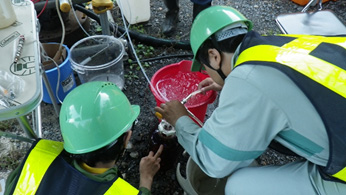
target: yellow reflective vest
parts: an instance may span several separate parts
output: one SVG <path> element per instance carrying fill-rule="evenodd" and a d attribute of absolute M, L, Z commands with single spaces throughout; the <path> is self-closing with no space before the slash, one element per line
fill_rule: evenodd
<path fill-rule="evenodd" d="M 35 144 L 29 152 L 23 165 L 15 188 L 13 194 L 16 195 L 52 194 L 74 194 L 104 194 L 108 195 L 117 194 L 139 194 L 140 192 L 135 188 L 119 177 L 110 182 L 98 182 L 91 180 L 75 169 L 62 158 L 58 155 L 63 151 L 63 143 L 55 141 L 41 139 L 37 142 Z"/>
<path fill-rule="evenodd" d="M 346 182 L 346 122 L 345 118 L 346 114 L 346 37 L 333 37 L 302 35 L 261 36 L 256 33 L 251 31 L 245 37 L 241 45 L 238 58 L 234 67 L 248 64 L 268 66 L 278 69 L 287 75 L 304 93 L 314 106 L 322 119 L 328 134 L 330 154 L 326 167 L 320 167 L 320 173 L 327 179 L 342 182 Z"/>

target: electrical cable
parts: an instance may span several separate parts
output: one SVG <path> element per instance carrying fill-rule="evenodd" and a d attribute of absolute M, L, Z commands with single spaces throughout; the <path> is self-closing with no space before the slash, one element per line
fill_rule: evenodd
<path fill-rule="evenodd" d="M 37 14 L 37 18 L 39 18 L 46 8 L 48 3 L 48 0 L 46 0 L 46 1 L 42 9 L 38 15 Z M 33 2 L 36 3 L 40 1 L 40 0 L 35 1 L 37 2 Z"/>
<path fill-rule="evenodd" d="M 127 25 L 126 24 L 125 18 L 123 14 L 120 16 L 122 16 L 123 24 L 124 24 L 127 36 L 128 36 L 128 40 L 130 45 L 135 58 L 136 58 L 137 61 L 139 66 L 140 66 L 141 70 L 147 81 L 152 89 L 156 91 L 156 90 L 152 84 L 150 80 L 145 72 L 145 71 L 137 55 L 133 45 L 132 42 L 130 34 L 128 28 L 126 28 Z"/>
<path fill-rule="evenodd" d="M 113 29 L 115 29 L 112 34 L 116 37 L 118 33 L 118 26 L 115 22 L 113 18 L 112 14 L 109 9 L 108 11 L 107 9 L 107 16 L 109 23 L 109 24 L 113 26 Z"/>
<path fill-rule="evenodd" d="M 61 73 L 60 72 L 60 68 L 56 61 L 52 58 L 49 56 L 47 54 L 44 48 L 43 47 L 43 46 L 40 42 L 41 54 L 44 59 L 45 57 L 45 61 L 50 60 L 53 62 L 57 69 L 57 83 L 56 87 L 55 94 L 59 102 L 62 104 L 62 101 L 60 99 L 58 94 L 60 82 Z"/>
<path fill-rule="evenodd" d="M 61 75 L 59 66 L 52 58 L 48 56 L 48 57 L 54 64 L 57 68 L 58 73 L 57 84 L 55 94 L 59 102 L 62 104 L 63 102 L 60 100 L 58 92 L 59 91 L 60 79 Z"/>
<path fill-rule="evenodd" d="M 56 2 L 56 9 L 59 19 L 60 20 L 62 29 L 61 28 L 62 32 L 61 41 L 60 43 L 58 52 L 60 53 L 62 49 L 62 46 L 64 42 L 65 36 L 65 27 L 64 22 L 61 15 L 59 7 L 59 0 L 54 1 Z"/>
<path fill-rule="evenodd" d="M 76 12 L 73 6 L 72 7 L 72 11 L 75 18 L 80 27 L 87 36 L 90 37 L 90 35 L 88 33 L 81 24 L 78 17 L 77 18 Z M 70 0 L 68 0 L 69 4 L 72 5 L 72 1 Z"/>
<path fill-rule="evenodd" d="M 160 94 L 163 99 L 165 99 L 165 101 L 170 101 L 166 98 L 168 97 L 163 96 L 156 86 L 155 87 L 153 85 L 146 74 L 144 69 L 137 55 L 132 42 L 131 40 L 132 40 L 130 36 L 128 28 L 126 28 L 126 23 L 125 18 L 123 13 L 121 14 L 123 22 L 123 23 L 125 27 L 126 32 L 128 37 L 129 43 L 133 52 L 134 55 L 141 69 L 143 74 L 147 80 L 152 90 Z M 192 117 L 202 128 L 203 124 L 190 110 L 189 110 L 185 107 L 190 117 Z"/>
<path fill-rule="evenodd" d="M 133 31 L 129 30 L 129 33 L 131 37 L 145 44 L 160 47 L 166 46 L 180 49 L 191 50 L 191 47 L 188 41 L 183 41 L 164 39 L 158 38 L 143 34 Z M 98 15 L 86 9 L 82 6 L 78 4 L 74 4 L 73 6 L 79 11 L 83 12 L 85 14 L 96 21 L 100 24 L 100 19 Z M 122 33 L 126 32 L 125 28 L 123 27 L 118 26 L 118 30 Z M 114 26 L 110 25 L 111 30 L 114 31 Z"/>
<path fill-rule="evenodd" d="M 58 51 L 56 52 L 59 54 L 61 54 L 64 41 L 65 37 L 65 27 L 64 22 L 61 15 L 59 7 L 59 0 L 56 0 L 56 10 L 58 14 L 60 22 L 61 22 L 62 28 L 62 35 L 61 40 Z M 58 95 L 58 91 L 60 83 L 60 68 L 58 64 L 57 66 L 57 64 L 52 58 L 52 62 L 53 61 L 57 68 L 58 74 L 58 78 L 56 90 L 56 95 L 60 103 L 62 104 L 62 102 L 59 98 Z"/>
<path fill-rule="evenodd" d="M 60 42 L 58 50 L 54 56 L 57 54 L 61 54 L 62 50 L 63 43 L 65 38 L 65 26 L 60 12 L 58 2 L 59 4 L 58 0 L 55 1 L 56 5 L 56 9 L 60 22 L 61 22 L 62 32 L 61 42 Z M 58 74 L 58 76 L 55 94 L 59 102 L 62 104 L 62 102 L 59 97 L 58 94 L 59 87 L 60 83 L 60 75 L 61 77 L 60 69 L 59 65 L 53 59 L 47 55 L 44 55 L 44 57 L 50 59 L 54 64 L 57 68 Z M 44 51 L 42 44 L 40 46 L 43 51 Z"/>

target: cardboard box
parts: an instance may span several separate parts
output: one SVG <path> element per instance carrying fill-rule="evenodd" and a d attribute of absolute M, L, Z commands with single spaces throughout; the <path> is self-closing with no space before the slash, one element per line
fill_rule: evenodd
<path fill-rule="evenodd" d="M 62 47 L 62 49 L 60 53 L 58 53 L 58 51 L 60 44 L 58 43 L 42 43 L 42 45 L 47 55 L 51 58 L 59 65 L 66 59 L 67 53 L 65 47 Z M 49 70 L 56 67 L 55 63 L 52 60 L 44 61 L 45 57 L 41 56 L 42 63 L 45 70 Z M 42 54 L 42 51 L 41 52 Z"/>

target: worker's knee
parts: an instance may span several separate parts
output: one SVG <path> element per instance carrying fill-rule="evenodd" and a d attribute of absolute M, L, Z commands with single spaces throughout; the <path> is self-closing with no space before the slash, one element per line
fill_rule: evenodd
<path fill-rule="evenodd" d="M 246 168 L 242 169 L 241 169 L 233 173 L 228 179 L 226 184 L 225 193 L 227 195 L 239 195 L 256 194 L 256 192 L 251 192 L 252 189 L 251 188 L 249 182 L 249 178 L 251 181 L 251 176 L 247 173 L 249 172 L 245 170 Z"/>
<path fill-rule="evenodd" d="M 234 175 L 232 175 L 228 178 L 225 189 L 225 194 L 228 195 L 233 195 L 240 194 L 240 190 L 239 189 L 242 184 L 240 181 L 241 180 L 237 177 L 234 177 Z"/>

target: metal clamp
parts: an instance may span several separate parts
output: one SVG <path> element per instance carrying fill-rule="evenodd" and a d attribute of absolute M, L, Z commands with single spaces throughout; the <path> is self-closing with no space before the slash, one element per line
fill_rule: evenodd
<path fill-rule="evenodd" d="M 318 0 L 310 0 L 307 5 L 303 8 L 301 12 L 305 12 L 309 9 L 311 5 L 315 5 L 314 2 L 315 4 Z M 319 7 L 318 10 L 322 10 L 322 0 L 319 0 Z"/>

